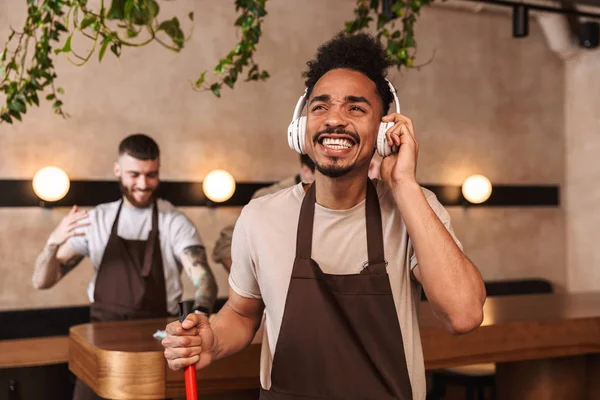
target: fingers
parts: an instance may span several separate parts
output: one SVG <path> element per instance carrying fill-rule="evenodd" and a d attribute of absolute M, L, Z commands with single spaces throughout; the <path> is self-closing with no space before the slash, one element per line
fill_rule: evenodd
<path fill-rule="evenodd" d="M 406 124 L 402 123 L 398 123 L 386 131 L 386 136 L 389 147 L 394 145 L 399 146 L 402 144 L 413 142 L 416 146 L 416 140 L 410 129 Z"/>
<path fill-rule="evenodd" d="M 168 360 L 186 359 L 191 358 L 196 356 L 199 357 L 202 351 L 202 346 L 194 346 L 192 347 L 165 347 L 164 354 L 165 358 Z"/>
<path fill-rule="evenodd" d="M 73 223 L 70 225 L 68 230 L 69 232 L 74 231 L 78 229 L 84 227 L 89 226 L 92 224 L 88 222 L 83 222 L 85 223 L 81 223 L 77 224 Z"/>
<path fill-rule="evenodd" d="M 72 214 L 70 213 L 67 217 L 68 222 L 70 223 L 74 223 L 79 221 L 83 219 L 88 217 L 88 213 L 87 210 L 82 210 L 84 211 L 79 211 Z"/>
<path fill-rule="evenodd" d="M 412 119 L 409 118 L 401 114 L 395 113 L 391 113 L 381 118 L 383 122 L 393 122 L 395 123 L 402 122 L 408 125 L 410 130 L 414 132 L 414 125 Z"/>
<path fill-rule="evenodd" d="M 166 332 L 168 335 L 181 336 L 197 336 L 198 334 L 198 330 L 194 325 L 194 327 L 190 329 L 186 329 L 182 328 L 182 324 L 178 321 L 174 321 L 166 326 Z"/>
<path fill-rule="evenodd" d="M 179 358 L 172 360 L 168 360 L 167 359 L 169 368 L 176 371 L 180 370 L 190 365 L 194 365 L 195 364 L 200 360 L 200 356 L 199 355 L 195 355 L 195 356 L 187 358 Z"/>
<path fill-rule="evenodd" d="M 85 236 L 86 234 L 87 233 L 81 231 L 80 229 L 84 227 L 92 225 L 89 223 L 82 223 L 78 224 L 72 223 L 66 227 L 66 238 L 69 238 L 77 236 Z"/>
<path fill-rule="evenodd" d="M 68 238 L 74 237 L 85 236 L 86 236 L 86 234 L 82 232 L 71 232 L 70 234 L 69 232 Z"/>
<path fill-rule="evenodd" d="M 209 326 L 209 322 L 208 318 L 204 315 L 197 313 L 190 313 L 182 323 L 182 329 L 191 329 L 192 327 L 196 327 L 199 329 L 205 328 L 205 327 Z"/>
<path fill-rule="evenodd" d="M 196 368 L 202 368 L 210 364 L 213 356 L 211 348 L 213 346 L 212 333 L 207 317 L 203 315 L 193 313 L 188 315 L 183 323 L 176 321 L 169 323 L 166 328 L 167 336 L 162 340 L 161 344 L 165 348 L 164 355 L 170 368 L 174 370 L 178 370 L 187 366 L 196 364 Z M 204 335 L 199 334 L 204 331 Z"/>
<path fill-rule="evenodd" d="M 77 212 L 79 208 L 78 207 L 77 205 L 74 205 L 69 212 L 68 215 L 71 215 Z"/>
<path fill-rule="evenodd" d="M 202 345 L 202 341 L 201 337 L 197 335 L 195 336 L 185 336 L 167 335 L 161 342 L 162 346 L 166 348 L 185 348 L 201 346 Z M 185 356 L 190 356 L 189 354 Z"/>

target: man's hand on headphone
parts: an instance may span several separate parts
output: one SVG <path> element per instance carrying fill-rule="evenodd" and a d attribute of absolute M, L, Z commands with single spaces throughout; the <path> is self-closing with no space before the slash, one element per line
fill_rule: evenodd
<path fill-rule="evenodd" d="M 389 186 L 393 187 L 399 184 L 409 182 L 416 182 L 416 170 L 419 146 L 415 136 L 413 123 L 411 119 L 403 115 L 396 113 L 390 113 L 382 118 L 382 122 L 392 122 L 395 124 L 386 131 L 387 145 L 399 147 L 398 152 L 384 158 L 381 164 L 381 177 Z"/>

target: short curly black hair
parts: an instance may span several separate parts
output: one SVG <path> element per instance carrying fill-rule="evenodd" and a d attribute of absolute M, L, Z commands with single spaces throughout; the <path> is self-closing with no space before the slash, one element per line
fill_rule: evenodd
<path fill-rule="evenodd" d="M 365 75 L 374 82 L 383 106 L 383 113 L 387 114 L 390 104 L 393 100 L 393 96 L 385 79 L 388 68 L 392 65 L 380 41 L 366 33 L 350 34 L 341 31 L 329 41 L 323 44 L 318 48 L 316 58 L 307 62 L 308 70 L 303 73 L 307 90 L 307 97 L 309 97 L 317 81 L 330 70 L 341 68 L 354 70 Z"/>
<path fill-rule="evenodd" d="M 156 142 L 151 138 L 144 134 L 138 133 L 130 135 L 121 141 L 119 148 L 119 156 L 127 154 L 139 160 L 154 160 L 158 158 L 160 154 L 159 148 Z"/>

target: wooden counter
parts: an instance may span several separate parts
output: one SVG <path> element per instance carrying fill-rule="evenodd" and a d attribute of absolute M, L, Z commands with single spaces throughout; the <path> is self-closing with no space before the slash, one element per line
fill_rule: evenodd
<path fill-rule="evenodd" d="M 422 304 L 419 318 L 426 368 L 430 369 L 486 362 L 497 362 L 499 399 L 543 400 L 598 399 L 600 385 L 590 378 L 600 370 L 600 292 L 565 295 L 536 295 L 488 298 L 485 307 L 485 320 L 481 327 L 468 335 L 454 336 L 448 334 L 434 318 L 427 303 Z M 103 397 L 118 399 L 153 399 L 185 395 L 183 373 L 168 370 L 160 343 L 151 336 L 158 329 L 164 329 L 168 319 L 87 324 L 71 327 L 69 341 L 69 368 Z M 200 394 L 259 387 L 260 334 L 251 345 L 238 355 L 218 361 L 206 369 L 198 372 L 198 385 Z"/>
<path fill-rule="evenodd" d="M 57 337 L 47 337 L 27 339 L 5 340 L 0 341 L 0 368 L 24 367 L 50 365 L 68 362 L 68 337 L 64 336 Z"/>

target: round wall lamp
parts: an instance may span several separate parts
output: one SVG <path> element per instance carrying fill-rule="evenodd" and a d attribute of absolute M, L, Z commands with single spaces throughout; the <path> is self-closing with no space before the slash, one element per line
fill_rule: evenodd
<path fill-rule="evenodd" d="M 472 175 L 465 180 L 462 186 L 462 193 L 465 199 L 469 202 L 473 204 L 479 204 L 484 202 L 489 199 L 492 192 L 492 185 L 489 179 L 482 175 Z"/>
<path fill-rule="evenodd" d="M 231 198 L 235 191 L 236 185 L 235 180 L 229 172 L 220 169 L 216 169 L 208 173 L 204 179 L 202 185 L 205 196 L 210 200 L 216 203 L 224 202 Z"/>
<path fill-rule="evenodd" d="M 53 166 L 49 166 L 41 169 L 36 172 L 33 178 L 32 184 L 34 192 L 41 200 L 49 202 L 55 202 L 65 197 L 69 190 L 70 186 L 70 180 L 67 174 L 61 169 Z"/>

